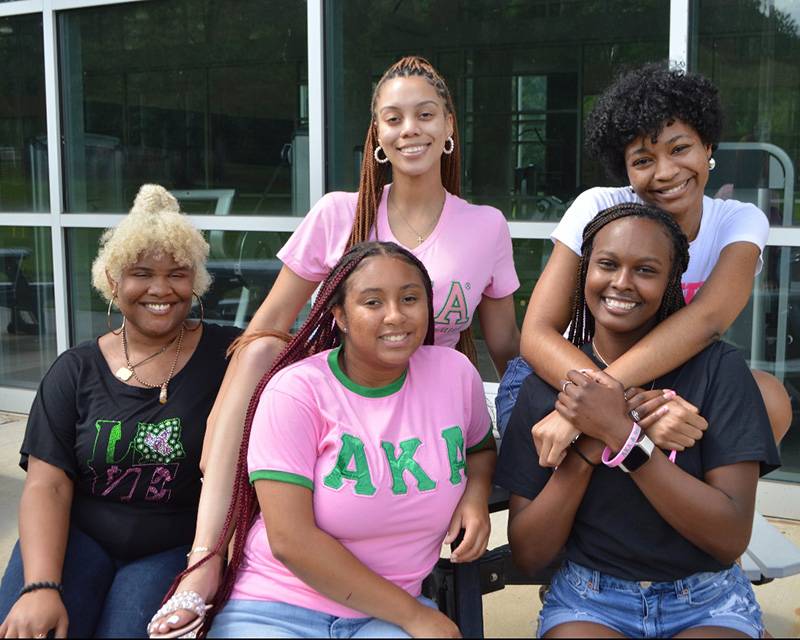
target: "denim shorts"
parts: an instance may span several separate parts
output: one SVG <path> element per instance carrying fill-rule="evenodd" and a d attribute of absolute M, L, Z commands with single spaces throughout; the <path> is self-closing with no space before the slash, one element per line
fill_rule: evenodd
<path fill-rule="evenodd" d="M 518 396 L 522 383 L 533 371 L 530 366 L 520 355 L 508 362 L 506 369 L 499 385 L 495 400 L 497 429 L 501 439 L 507 427 L 509 419 Z"/>
<path fill-rule="evenodd" d="M 338 617 L 298 606 L 280 602 L 252 600 L 232 600 L 228 601 L 220 612 L 214 619 L 207 638 L 243 638 L 247 637 L 284 638 L 410 638 L 408 634 L 398 626 L 380 619 L 368 617 L 352 618 Z M 420 596 L 416 599 L 421 603 L 436 610 L 436 606 L 430 599 Z"/>
<path fill-rule="evenodd" d="M 539 620 L 538 636 L 541 637 L 558 625 L 570 622 L 592 622 L 611 628 L 628 637 L 672 637 L 684 630 L 700 626 L 711 626 L 737 630 L 755 639 L 763 635 L 762 614 L 750 584 L 739 566 L 735 564 L 729 569 L 718 572 L 697 573 L 673 582 L 639 582 L 622 580 L 567 561 L 555 575 L 545 598 Z"/>

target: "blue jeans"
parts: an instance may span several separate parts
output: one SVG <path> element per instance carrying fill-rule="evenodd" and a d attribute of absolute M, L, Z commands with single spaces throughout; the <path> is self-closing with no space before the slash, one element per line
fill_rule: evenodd
<path fill-rule="evenodd" d="M 538 636 L 542 637 L 556 626 L 570 622 L 591 622 L 613 629 L 627 637 L 672 637 L 684 630 L 701 626 L 712 626 L 737 630 L 752 638 L 761 638 L 763 631 L 762 615 L 751 586 L 740 567 L 735 564 L 725 571 L 697 573 L 677 581 L 648 583 L 622 580 L 567 561 L 554 577 L 550 589 L 545 597 L 539 620 Z"/>
<path fill-rule="evenodd" d="M 163 597 L 176 575 L 185 568 L 188 545 L 130 561 L 119 560 L 112 557 L 92 538 L 75 527 L 70 527 L 62 575 L 63 592 L 62 596 L 69 618 L 68 633 L 70 637 L 132 637 L 147 638 L 146 625 L 159 607 Z M 18 541 L 14 548 L 0 586 L 0 620 L 4 620 L 17 598 L 18 593 L 24 584 L 23 565 Z"/>
<path fill-rule="evenodd" d="M 344 638 L 406 638 L 410 637 L 402 628 L 380 619 L 368 617 L 354 618 L 337 617 L 313 610 L 280 602 L 247 600 L 229 600 L 214 620 L 207 636 L 209 638 Z M 426 606 L 436 609 L 436 605 L 424 596 L 420 596 L 416 599 Z"/>
<path fill-rule="evenodd" d="M 517 357 L 509 361 L 499 386 L 495 400 L 497 429 L 502 440 L 513 408 L 516 403 L 522 382 L 533 372 L 532 368 L 521 356 Z"/>

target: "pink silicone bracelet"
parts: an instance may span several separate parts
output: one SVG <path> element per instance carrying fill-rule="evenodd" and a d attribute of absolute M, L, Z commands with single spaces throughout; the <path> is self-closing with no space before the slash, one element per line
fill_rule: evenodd
<path fill-rule="evenodd" d="M 641 433 L 641 427 L 634 421 L 629 437 L 620 451 L 613 458 L 609 458 L 613 453 L 608 446 L 605 447 L 601 456 L 601 460 L 607 467 L 616 467 L 623 462 L 638 440 Z"/>

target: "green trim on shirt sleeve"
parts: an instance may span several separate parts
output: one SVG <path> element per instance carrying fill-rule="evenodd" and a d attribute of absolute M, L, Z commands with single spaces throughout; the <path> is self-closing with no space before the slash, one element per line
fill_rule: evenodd
<path fill-rule="evenodd" d="M 495 443 L 492 426 L 490 425 L 488 431 L 485 437 L 477 444 L 471 447 L 467 448 L 466 453 L 469 454 L 474 453 L 488 449 L 495 449 Z"/>
<path fill-rule="evenodd" d="M 305 476 L 288 472 L 272 470 L 257 470 L 250 473 L 249 477 L 251 484 L 259 480 L 271 480 L 298 485 L 313 491 L 313 481 Z"/>

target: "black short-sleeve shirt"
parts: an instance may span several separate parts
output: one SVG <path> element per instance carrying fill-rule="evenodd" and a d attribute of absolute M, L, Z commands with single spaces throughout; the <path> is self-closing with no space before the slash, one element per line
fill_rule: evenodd
<path fill-rule="evenodd" d="M 203 333 L 192 357 L 169 383 L 168 403 L 159 404 L 159 389 L 145 389 L 127 385 L 114 377 L 95 340 L 81 344 L 59 356 L 41 382 L 29 416 L 22 447 L 20 465 L 26 470 L 29 454 L 63 470 L 76 482 L 70 521 L 101 544 L 112 556 L 122 559 L 138 558 L 191 542 L 193 538 L 201 477 L 199 463 L 207 418 L 226 370 L 225 350 L 241 330 L 204 323 Z"/>
<path fill-rule="evenodd" d="M 727 567 L 687 540 L 661 517 L 627 473 L 600 464 L 594 471 L 566 545 L 566 558 L 584 566 L 627 580 L 673 581 L 702 571 L 719 571 Z M 673 389 L 682 397 L 697 407 L 709 424 L 704 436 L 694 447 L 677 454 L 676 464 L 694 477 L 701 478 L 711 469 L 744 461 L 759 461 L 761 475 L 779 466 L 780 462 L 761 395 L 750 371 L 738 351 L 730 345 L 720 342 L 708 347 L 680 368 L 655 381 L 654 388 Z M 552 469 L 540 467 L 531 435 L 531 426 L 553 410 L 557 391 L 533 373 L 524 381 L 501 446 L 495 482 L 518 495 L 534 500 L 552 475 Z M 584 351 L 589 355 L 592 349 L 587 345 Z"/>

